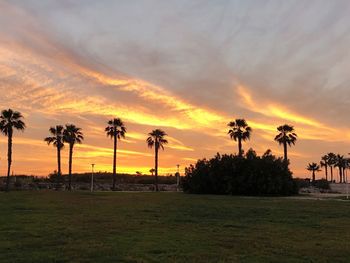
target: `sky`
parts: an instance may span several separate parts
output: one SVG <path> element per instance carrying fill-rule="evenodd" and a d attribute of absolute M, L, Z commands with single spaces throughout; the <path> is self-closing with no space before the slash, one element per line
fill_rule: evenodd
<path fill-rule="evenodd" d="M 75 147 L 73 165 L 74 172 L 89 172 L 91 163 L 96 163 L 96 171 L 112 171 L 112 141 L 105 136 L 104 129 L 109 119 L 120 117 L 127 126 L 126 138 L 118 144 L 118 172 L 148 172 L 154 164 L 153 150 L 149 149 L 145 141 L 149 132 L 158 127 L 167 132 L 169 143 L 160 154 L 160 174 L 175 173 L 179 163 L 181 171 L 199 158 L 208 158 L 218 153 L 237 153 L 237 144 L 227 136 L 227 122 L 243 117 L 253 129 L 251 140 L 243 145 L 245 150 L 252 147 L 261 155 L 269 148 L 276 156 L 282 156 L 283 150 L 274 140 L 277 126 L 287 123 L 294 126 L 299 137 L 296 145 L 288 150 L 294 177 L 310 177 L 305 168 L 309 162 L 318 162 L 323 154 L 334 152 L 346 155 L 350 152 L 350 75 L 348 71 L 350 67 L 350 2 L 346 0 L 323 1 L 319 0 L 246 0 L 242 1 L 226 0 L 179 0 L 175 1 L 153 0 L 56 0 L 0 0 L 0 109 L 12 108 L 24 114 L 27 130 L 15 133 L 13 155 L 13 173 L 20 174 L 47 175 L 56 169 L 56 150 L 42 141 L 48 134 L 49 127 L 59 124 L 73 123 L 82 128 L 85 138 L 84 144 Z M 0 136 L 0 175 L 5 173 L 7 148 L 6 137 Z M 67 146 L 63 152 L 63 172 L 67 172 Z"/>

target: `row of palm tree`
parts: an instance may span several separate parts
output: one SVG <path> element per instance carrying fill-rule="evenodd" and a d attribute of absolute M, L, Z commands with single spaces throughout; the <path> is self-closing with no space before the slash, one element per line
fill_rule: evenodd
<path fill-rule="evenodd" d="M 243 155 L 243 151 L 242 142 L 249 140 L 251 136 L 252 129 L 247 123 L 245 119 L 237 119 L 228 123 L 229 130 L 228 133 L 231 139 L 238 142 L 238 154 L 241 158 Z M 278 133 L 274 140 L 284 147 L 284 159 L 287 164 L 288 160 L 288 146 L 290 147 L 296 143 L 298 137 L 293 126 L 287 124 L 277 127 Z"/>
<path fill-rule="evenodd" d="M 84 139 L 82 129 L 72 124 L 66 124 L 65 127 L 62 125 L 57 125 L 54 127 L 50 127 L 49 132 L 51 136 L 46 137 L 44 140 L 48 145 L 52 144 L 57 149 L 58 182 L 62 176 L 61 162 L 61 151 L 64 147 L 65 142 L 69 145 L 69 163 L 68 167 L 69 185 L 68 187 L 71 191 L 72 173 L 73 151 L 75 144 L 81 144 Z M 0 118 L 0 129 L 8 138 L 8 167 L 6 189 L 8 189 L 12 158 L 12 138 L 14 129 L 21 130 L 25 130 L 25 125 L 21 113 L 9 109 L 2 111 Z M 113 139 L 113 148 L 114 152 L 113 157 L 113 190 L 117 189 L 116 188 L 117 149 L 118 141 L 125 137 L 126 132 L 126 128 L 123 121 L 118 117 L 108 121 L 108 125 L 105 129 L 106 135 Z M 227 124 L 230 128 L 228 133 L 233 140 L 238 141 L 238 152 L 239 156 L 243 156 L 243 151 L 242 142 L 251 138 L 252 128 L 248 126 L 247 122 L 243 119 L 237 119 Z M 155 176 L 155 181 L 156 191 L 158 191 L 158 171 L 159 149 L 164 149 L 164 145 L 168 143 L 166 138 L 167 134 L 162 130 L 156 129 L 148 134 L 149 136 L 146 141 L 149 148 L 154 148 L 155 152 L 155 164 L 152 172 Z M 287 152 L 287 145 L 295 144 L 297 137 L 292 126 L 284 125 L 277 128 L 279 132 L 275 139 L 280 144 L 284 145 L 284 160 L 288 161 Z"/>
<path fill-rule="evenodd" d="M 338 168 L 339 174 L 339 182 L 342 183 L 346 183 L 346 170 L 350 168 L 350 158 L 345 158 L 345 156 L 344 155 L 336 154 L 331 152 L 321 157 L 321 159 L 320 164 L 314 163 L 309 164 L 307 168 L 308 170 L 313 172 L 313 180 L 315 180 L 315 173 L 321 171 L 320 167 L 324 167 L 325 175 L 325 179 L 329 182 L 328 169 L 330 169 L 330 182 L 334 182 L 333 170 L 337 168 Z"/>
<path fill-rule="evenodd" d="M 48 145 L 52 144 L 57 150 L 58 179 L 60 181 L 61 173 L 61 151 L 64 147 L 64 143 L 69 143 L 69 190 L 72 189 L 71 183 L 72 179 L 72 167 L 73 149 L 74 145 L 82 143 L 84 138 L 81 129 L 72 124 L 68 124 L 64 127 L 58 124 L 56 127 L 51 127 L 49 130 L 51 136 L 44 138 Z M 115 118 L 108 121 L 105 130 L 106 135 L 112 139 L 113 139 L 113 178 L 112 189 L 116 191 L 117 171 L 117 154 L 118 142 L 125 137 L 127 130 L 123 121 L 119 118 Z M 158 163 L 159 149 L 164 149 L 164 145 L 169 142 L 164 137 L 168 135 L 164 131 L 157 129 L 149 133 L 149 137 L 146 139 L 148 147 L 155 149 L 155 164 L 154 168 L 155 178 L 155 186 L 157 192 L 158 190 Z"/>
<path fill-rule="evenodd" d="M 66 125 L 58 125 L 49 129 L 50 135 L 43 140 L 49 145 L 51 144 L 56 148 L 57 152 L 58 178 L 62 176 L 61 163 L 61 151 L 64 147 L 65 142 L 69 145 L 69 164 L 68 168 L 69 182 L 69 188 L 71 191 L 73 152 L 75 144 L 81 144 L 84 139 L 82 129 L 71 123 Z M 14 130 L 18 130 L 23 131 L 26 126 L 23 120 L 22 113 L 9 109 L 1 111 L 0 120 L 0 130 L 8 139 L 8 161 L 6 187 L 7 191 L 9 187 L 9 182 L 12 160 L 12 143 Z M 326 155 L 322 156 L 320 164 L 312 163 L 308 165 L 307 169 L 313 173 L 313 180 L 315 180 L 315 174 L 319 171 L 321 167 L 325 167 L 325 172 L 326 180 L 328 180 L 328 168 L 330 168 L 331 178 L 333 182 L 333 168 L 339 168 L 340 183 L 345 182 L 345 170 L 350 167 L 350 160 L 341 155 L 332 153 Z M 108 121 L 105 130 L 107 136 L 113 139 L 113 190 L 116 190 L 117 156 L 118 141 L 124 138 L 127 130 L 123 121 L 119 117 Z M 250 139 L 253 130 L 244 119 L 237 119 L 228 123 L 229 130 L 228 133 L 231 139 L 238 142 L 238 155 L 243 157 L 243 142 Z M 166 138 L 167 134 L 162 129 L 155 129 L 147 135 L 149 136 L 146 140 L 148 147 L 154 148 L 155 154 L 155 161 L 154 168 L 151 169 L 155 176 L 155 181 L 156 191 L 158 191 L 158 171 L 159 149 L 163 149 L 168 142 Z M 288 165 L 288 146 L 290 147 L 296 143 L 298 137 L 293 126 L 285 124 L 276 128 L 278 132 L 274 140 L 284 147 L 284 160 Z"/>
<path fill-rule="evenodd" d="M 62 173 L 61 170 L 61 151 L 64 147 L 64 143 L 67 143 L 69 146 L 69 163 L 68 170 L 69 180 L 68 189 L 71 190 L 72 188 L 72 169 L 73 153 L 73 149 L 76 144 L 81 144 L 84 139 L 83 132 L 82 134 L 82 129 L 78 127 L 73 124 L 66 124 L 64 128 L 62 125 L 56 125 L 56 127 L 50 127 L 49 131 L 51 136 L 45 138 L 44 140 L 48 145 L 52 144 L 57 150 L 57 160 L 58 168 L 57 172 L 58 178 L 58 182 L 60 182 Z"/>

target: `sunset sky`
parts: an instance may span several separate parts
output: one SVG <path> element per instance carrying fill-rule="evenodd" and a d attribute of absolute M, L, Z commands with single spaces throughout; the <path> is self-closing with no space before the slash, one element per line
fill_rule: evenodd
<path fill-rule="evenodd" d="M 47 175 L 56 169 L 56 152 L 52 146 L 47 146 L 43 140 L 48 134 L 48 128 L 57 124 L 73 123 L 82 128 L 86 138 L 84 144 L 75 148 L 73 168 L 76 172 L 90 171 L 90 164 L 95 162 L 97 171 L 112 171 L 112 142 L 104 133 L 105 122 L 114 117 L 123 118 L 128 130 L 127 137 L 119 145 L 118 172 L 148 172 L 153 165 L 153 151 L 146 146 L 147 133 L 159 127 L 168 133 L 169 144 L 160 155 L 161 174 L 176 172 L 176 164 L 181 164 L 181 170 L 199 158 L 210 157 L 217 153 L 237 153 L 237 145 L 227 137 L 227 123 L 236 118 L 245 118 L 253 130 L 251 141 L 244 143 L 244 150 L 253 147 L 260 155 L 268 149 L 280 157 L 283 151 L 274 140 L 277 126 L 286 123 L 294 125 L 299 137 L 296 146 L 290 149 L 291 167 L 295 177 L 309 176 L 305 168 L 310 161 L 318 162 L 321 155 L 331 151 L 347 155 L 350 151 L 350 0 L 311 1 L 249 0 L 242 1 L 168 0 L 59 0 L 0 0 L 0 109 L 12 108 L 23 113 L 27 126 L 25 133 L 17 132 L 14 139 L 14 158 L 13 169 L 15 174 Z M 5 136 L 0 137 L 0 173 L 5 174 L 7 144 Z M 67 172 L 67 147 L 63 157 L 63 172 Z"/>

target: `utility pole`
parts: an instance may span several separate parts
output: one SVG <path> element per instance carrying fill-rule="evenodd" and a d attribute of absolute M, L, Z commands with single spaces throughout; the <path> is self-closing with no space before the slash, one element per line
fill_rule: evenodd
<path fill-rule="evenodd" d="M 95 164 L 91 164 L 91 170 L 92 168 L 91 173 L 91 180 L 90 191 L 93 192 L 94 190 L 94 168 Z"/>

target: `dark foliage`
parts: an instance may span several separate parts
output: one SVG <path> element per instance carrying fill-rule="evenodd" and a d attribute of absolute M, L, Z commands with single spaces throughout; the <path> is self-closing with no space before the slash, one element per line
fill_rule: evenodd
<path fill-rule="evenodd" d="M 330 188 L 329 182 L 327 180 L 323 179 L 319 180 L 317 180 L 312 183 L 313 186 L 322 190 L 329 190 Z"/>
<path fill-rule="evenodd" d="M 188 193 L 203 194 L 219 194 L 242 195 L 290 195 L 298 193 L 297 185 L 292 178 L 292 174 L 282 158 L 277 158 L 271 154 L 271 151 L 267 151 L 263 156 L 259 157 L 253 150 L 249 150 L 244 158 L 233 155 L 220 155 L 219 153 L 213 158 L 209 160 L 198 160 L 196 164 L 186 168 L 186 175 L 182 182 L 184 191 Z"/>

